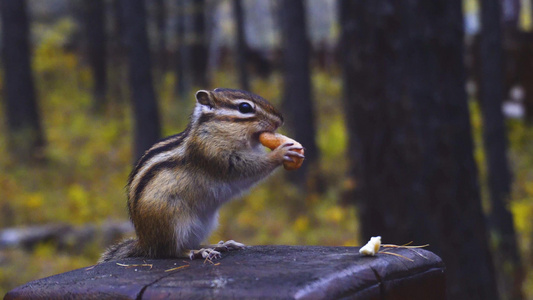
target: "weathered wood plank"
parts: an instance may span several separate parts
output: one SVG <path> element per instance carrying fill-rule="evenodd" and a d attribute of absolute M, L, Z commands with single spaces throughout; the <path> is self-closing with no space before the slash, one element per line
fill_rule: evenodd
<path fill-rule="evenodd" d="M 393 249 L 388 251 L 402 255 L 402 257 L 379 253 L 376 257 L 363 257 L 358 252 L 359 248 L 351 247 L 292 246 L 253 246 L 246 249 L 223 254 L 222 258 L 213 262 L 199 260 L 177 259 L 151 260 L 132 259 L 117 261 L 130 267 L 121 266 L 114 262 L 110 262 L 53 276 L 30 282 L 13 290 L 6 295 L 5 299 L 33 299 L 37 298 L 76 299 L 80 298 L 119 299 L 215 298 L 219 299 L 240 298 L 324 299 L 341 298 L 376 299 L 445 299 L 444 265 L 439 257 L 427 250 Z M 166 271 L 181 266 L 187 266 L 173 271 Z M 141 265 L 149 263 L 152 267 Z"/>

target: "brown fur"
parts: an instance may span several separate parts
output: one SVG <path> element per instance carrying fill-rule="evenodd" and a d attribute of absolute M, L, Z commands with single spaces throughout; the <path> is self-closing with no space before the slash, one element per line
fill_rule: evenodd
<path fill-rule="evenodd" d="M 281 146 L 266 154 L 258 140 L 259 133 L 266 131 L 274 131 L 284 122 L 281 114 L 265 99 L 245 91 L 226 89 L 217 89 L 213 91 L 198 91 L 197 96 L 197 104 L 189 125 L 183 133 L 166 139 L 154 145 L 141 159 L 130 176 L 128 184 L 128 205 L 130 216 L 136 231 L 137 239 L 130 239 L 112 247 L 105 252 L 101 261 L 140 256 L 152 258 L 185 256 L 188 251 L 199 247 L 201 241 L 215 228 L 218 210 L 221 205 L 237 196 L 267 176 L 276 168 L 281 165 L 288 155 L 295 155 L 290 147 Z M 247 102 L 254 106 L 254 113 L 240 112 L 238 107 L 241 102 Z"/>

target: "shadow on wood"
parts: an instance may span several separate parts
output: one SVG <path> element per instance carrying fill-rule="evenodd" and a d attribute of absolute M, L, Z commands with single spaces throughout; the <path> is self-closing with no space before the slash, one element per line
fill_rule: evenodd
<path fill-rule="evenodd" d="M 401 256 L 381 253 L 374 257 L 365 257 L 360 255 L 356 247 L 286 246 L 253 246 L 242 250 L 224 253 L 221 259 L 212 262 L 200 260 L 176 259 L 147 260 L 132 259 L 110 262 L 61 274 L 30 282 L 11 291 L 6 295 L 4 299 L 33 299 L 40 298 L 69 299 L 152 299 L 181 298 L 186 299 L 215 298 L 219 299 L 240 298 L 326 299 L 339 298 L 376 299 L 445 299 L 445 284 L 444 265 L 440 258 L 431 252 L 420 249 L 392 249 L 386 250 Z"/>

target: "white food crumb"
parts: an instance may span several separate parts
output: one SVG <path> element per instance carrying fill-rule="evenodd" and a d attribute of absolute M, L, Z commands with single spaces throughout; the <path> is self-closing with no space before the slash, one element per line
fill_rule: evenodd
<path fill-rule="evenodd" d="M 371 238 L 368 243 L 361 248 L 360 247 L 359 253 L 366 256 L 374 256 L 379 250 L 381 243 L 381 236 L 377 236 L 375 237 L 371 237 Z"/>

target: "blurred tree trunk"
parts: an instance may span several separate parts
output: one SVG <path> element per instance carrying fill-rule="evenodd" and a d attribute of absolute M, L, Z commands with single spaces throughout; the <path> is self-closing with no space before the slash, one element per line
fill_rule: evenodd
<path fill-rule="evenodd" d="M 520 0 L 498 0 L 501 4 L 501 15 L 503 23 L 506 27 L 514 27 L 515 29 L 519 26 L 519 22 L 521 6 Z"/>
<path fill-rule="evenodd" d="M 127 83 L 126 56 L 124 29 L 123 13 L 120 4 L 121 0 L 111 0 L 110 4 L 111 18 L 110 16 L 111 29 L 109 33 L 109 63 L 110 65 L 109 70 L 109 98 L 111 101 L 124 102 L 127 96 L 127 92 L 128 88 Z"/>
<path fill-rule="evenodd" d="M 483 123 L 483 134 L 486 157 L 486 162 L 488 166 L 488 183 L 491 208 L 489 216 L 489 224 L 491 228 L 495 250 L 495 260 L 498 271 L 499 285 L 501 294 L 507 299 L 523 299 L 521 290 L 523 275 L 512 215 L 508 208 L 511 188 L 511 175 L 507 159 L 507 142 L 502 107 L 504 95 L 503 77 L 503 64 L 502 33 L 500 19 L 500 0 L 485 0 L 481 3 L 481 19 L 482 25 L 481 29 L 480 52 L 481 67 L 480 82 L 480 98 Z"/>
<path fill-rule="evenodd" d="M 103 0 L 84 0 L 84 26 L 86 38 L 86 49 L 89 62 L 93 77 L 93 110 L 100 113 L 105 107 L 107 102 L 106 98 L 107 86 L 107 60 L 106 45 L 105 6 Z"/>
<path fill-rule="evenodd" d="M 285 117 L 285 123 L 293 138 L 301 143 L 305 148 L 306 163 L 297 171 L 291 173 L 292 179 L 298 181 L 303 184 L 308 172 L 317 160 L 318 150 L 315 140 L 316 133 L 312 98 L 311 83 L 310 56 L 310 44 L 308 40 L 304 4 L 302 0 L 282 0 L 280 9 L 282 30 L 283 74 L 284 83 L 283 88 L 283 110 Z"/>
<path fill-rule="evenodd" d="M 250 90 L 249 81 L 247 67 L 247 59 L 248 47 L 246 41 L 245 31 L 244 16 L 241 0 L 233 0 L 233 7 L 234 17 L 236 21 L 236 42 L 235 57 L 237 70 L 238 70 L 240 86 L 242 90 Z"/>
<path fill-rule="evenodd" d="M 525 120 L 528 126 L 533 126 L 533 33 L 529 32 L 521 32 L 520 36 L 521 38 L 520 54 L 519 67 L 520 77 L 521 83 L 525 93 L 523 102 L 525 110 Z"/>
<path fill-rule="evenodd" d="M 45 142 L 39 112 L 37 105 L 36 95 L 31 68 L 31 53 L 29 41 L 29 22 L 27 13 L 26 0 L 13 1 L 9 0 L 0 1 L 1 8 L 2 34 L 2 58 L 4 70 L 4 86 L 3 84 L 5 107 L 4 111 L 7 122 L 8 147 L 13 157 L 23 162 L 34 162 L 43 159 Z"/>
<path fill-rule="evenodd" d="M 177 30 L 176 34 L 177 44 L 177 49 L 176 58 L 177 64 L 176 68 L 177 86 L 177 91 L 178 95 L 182 98 L 186 97 L 190 89 L 190 81 L 188 76 L 185 76 L 187 67 L 189 62 L 188 48 L 186 44 L 185 38 L 186 22 L 187 24 L 186 16 L 185 7 L 188 7 L 187 2 L 191 0 L 177 0 L 178 17 L 177 18 Z"/>
<path fill-rule="evenodd" d="M 167 54 L 166 47 L 167 49 L 166 30 L 166 16 L 167 18 L 165 0 L 154 0 L 155 12 L 155 19 L 157 30 L 157 35 L 156 40 L 157 48 L 156 52 L 157 62 L 158 71 L 163 75 L 167 69 Z"/>
<path fill-rule="evenodd" d="M 350 156 L 353 162 L 352 169 L 357 185 L 354 196 L 360 215 L 362 235 L 365 239 L 380 234 L 387 243 L 403 244 L 412 241 L 418 244 L 430 243 L 430 249 L 442 257 L 447 267 L 448 299 L 498 299 L 485 222 L 481 206 L 476 167 L 473 157 L 473 148 L 465 88 L 465 73 L 463 61 L 463 25 L 461 0 L 402 0 L 341 0 L 339 5 L 341 21 L 346 115 L 349 128 Z"/>
<path fill-rule="evenodd" d="M 208 61 L 208 44 L 205 15 L 206 5 L 205 0 L 186 0 L 185 5 L 184 12 L 186 12 L 185 19 L 185 37 L 184 42 L 187 48 L 187 61 L 185 66 L 186 74 L 183 75 L 190 77 L 192 86 L 205 89 L 209 87 L 209 83 L 207 71 Z"/>
<path fill-rule="evenodd" d="M 521 42 L 520 60 L 519 62 L 521 83 L 525 93 L 524 101 L 525 115 L 525 120 L 528 126 L 533 126 L 533 32 L 521 32 L 520 36 L 521 38 L 520 42 Z M 529 12 L 530 16 L 533 16 L 533 3 L 531 3 Z"/>
<path fill-rule="evenodd" d="M 501 34 L 502 60 L 502 73 L 504 85 L 503 86 L 503 101 L 507 98 L 512 99 L 511 91 L 514 86 L 520 84 L 520 69 L 519 65 L 520 57 L 520 52 L 523 42 L 521 36 L 521 30 L 519 30 L 521 5 L 520 0 L 501 0 L 501 8 L 502 30 Z M 477 54 L 479 55 L 479 49 Z"/>
<path fill-rule="evenodd" d="M 132 100 L 134 115 L 134 134 L 135 138 L 134 147 L 134 155 L 135 159 L 140 158 L 145 151 L 160 138 L 160 130 L 158 106 L 152 80 L 151 63 L 149 46 L 146 28 L 146 13 L 144 0 L 122 0 L 121 7 L 124 14 L 124 31 L 129 63 L 129 73 L 130 91 Z"/>
<path fill-rule="evenodd" d="M 522 6 L 521 0 L 500 0 L 501 6 L 501 13 L 503 32 L 504 68 L 504 97 L 509 96 L 510 89 L 519 84 L 524 90 L 523 106 L 524 104 L 524 116 L 528 125 L 533 125 L 533 33 L 524 31 L 519 27 L 520 21 L 520 10 L 528 6 Z M 532 10 L 529 12 L 533 15 L 533 5 L 529 5 Z M 481 72 L 479 65 L 476 71 Z M 475 49 L 476 54 L 481 51 Z"/>

